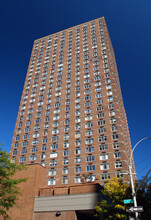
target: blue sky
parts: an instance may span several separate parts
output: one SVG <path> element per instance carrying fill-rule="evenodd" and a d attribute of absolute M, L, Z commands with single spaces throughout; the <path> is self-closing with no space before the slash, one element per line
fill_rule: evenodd
<path fill-rule="evenodd" d="M 47 0 L 39 1 L 41 0 L 13 0 L 1 1 L 0 18 L 0 77 L 0 101 L 1 105 L 0 112 L 0 142 L 5 144 L 4 149 L 10 150 L 11 143 L 22 92 L 27 69 L 34 39 L 36 39 L 93 19 L 104 16 L 107 24 L 115 53 L 118 69 L 123 98 L 128 120 L 132 145 L 133 146 L 143 137 L 151 136 L 151 85 L 151 15 L 150 11 L 151 7 L 151 0 L 104 0 L 87 0 L 75 1 L 63 0 L 65 1 L 57 0 L 53 1 Z M 136 167 L 138 174 L 138 178 L 146 174 L 151 167 L 151 140 L 146 140 L 139 145 L 135 151 L 134 155 Z"/>

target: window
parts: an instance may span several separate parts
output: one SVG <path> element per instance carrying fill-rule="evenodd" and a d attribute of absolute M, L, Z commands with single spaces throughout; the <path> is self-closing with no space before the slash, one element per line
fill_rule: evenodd
<path fill-rule="evenodd" d="M 120 143 L 116 142 L 114 143 L 113 144 L 113 148 L 116 149 L 120 148 Z"/>
<path fill-rule="evenodd" d="M 102 163 L 100 166 L 101 171 L 102 170 L 106 170 L 110 168 L 110 167 L 109 163 Z"/>
<path fill-rule="evenodd" d="M 51 152 L 50 154 L 50 158 L 56 158 L 57 156 L 57 152 Z"/>
<path fill-rule="evenodd" d="M 99 120 L 98 123 L 99 127 L 101 125 L 105 125 L 105 120 Z"/>
<path fill-rule="evenodd" d="M 88 155 L 86 158 L 86 162 L 90 162 L 95 160 L 95 159 L 94 155 Z"/>
<path fill-rule="evenodd" d="M 51 150 L 59 149 L 58 148 L 58 144 L 52 144 L 51 146 Z"/>
<path fill-rule="evenodd" d="M 21 151 L 21 154 L 26 154 L 27 153 L 27 149 L 25 148 L 24 147 Z"/>
<path fill-rule="evenodd" d="M 70 123 L 70 119 L 66 119 L 65 121 L 65 125 L 69 125 Z"/>
<path fill-rule="evenodd" d="M 112 125 L 111 130 L 114 131 L 112 132 L 117 131 L 117 126 L 116 125 Z"/>
<path fill-rule="evenodd" d="M 39 133 L 37 132 L 33 134 L 33 138 L 35 138 L 39 137 Z"/>
<path fill-rule="evenodd" d="M 112 135 L 112 139 L 115 140 L 119 138 L 119 135 L 115 133 L 115 134 Z"/>
<path fill-rule="evenodd" d="M 103 181 L 109 179 L 110 179 L 110 174 L 108 173 L 105 173 L 101 174 L 101 180 Z"/>
<path fill-rule="evenodd" d="M 42 151 L 46 151 L 47 150 L 47 146 L 45 145 L 43 145 L 41 149 Z"/>
<path fill-rule="evenodd" d="M 69 169 L 66 167 L 64 167 L 62 171 L 62 174 L 68 174 L 69 173 Z"/>
<path fill-rule="evenodd" d="M 77 124 L 75 128 L 76 130 L 80 130 L 81 129 L 81 125 L 79 124 Z"/>
<path fill-rule="evenodd" d="M 14 148 L 17 148 L 18 147 L 18 143 L 17 141 L 14 145 Z"/>
<path fill-rule="evenodd" d="M 62 180 L 62 184 L 68 184 L 68 177 L 63 177 Z"/>
<path fill-rule="evenodd" d="M 64 140 L 68 140 L 69 138 L 69 134 L 65 134 L 64 136 Z"/>
<path fill-rule="evenodd" d="M 34 153 L 38 151 L 37 147 L 33 147 L 32 149 L 31 147 L 31 153 Z"/>
<path fill-rule="evenodd" d="M 99 104 L 103 104 L 103 99 L 98 99 L 97 101 L 96 99 L 96 104 L 99 105 Z"/>
<path fill-rule="evenodd" d="M 31 155 L 29 160 L 31 161 L 35 161 L 37 158 L 37 156 L 35 155 Z"/>
<path fill-rule="evenodd" d="M 109 112 L 109 116 L 115 116 L 115 112 L 116 111 L 112 110 Z"/>
<path fill-rule="evenodd" d="M 58 127 L 59 126 L 59 122 L 57 121 L 55 122 L 53 122 L 53 127 Z"/>
<path fill-rule="evenodd" d="M 55 142 L 59 140 L 59 136 L 53 136 L 52 138 L 52 142 Z"/>
<path fill-rule="evenodd" d="M 109 106 L 108 106 L 110 109 L 115 107 L 113 103 L 109 103 Z"/>
<path fill-rule="evenodd" d="M 99 142 L 102 142 L 107 141 L 107 136 L 100 136 L 98 139 Z"/>
<path fill-rule="evenodd" d="M 96 180 L 96 176 L 95 175 L 91 175 L 91 174 L 86 177 L 86 182 L 94 182 Z"/>
<path fill-rule="evenodd" d="M 75 179 L 75 183 L 81 183 L 81 177 L 80 176 L 76 176 Z"/>
<path fill-rule="evenodd" d="M 114 158 L 121 158 L 121 152 L 118 151 L 114 153 Z"/>
<path fill-rule="evenodd" d="M 33 140 L 32 143 L 32 145 L 37 145 L 38 144 L 38 140 Z"/>
<path fill-rule="evenodd" d="M 65 142 L 63 147 L 66 148 L 70 147 L 69 146 L 69 142 Z"/>
<path fill-rule="evenodd" d="M 85 121 L 92 120 L 92 115 L 88 115 L 86 116 L 85 117 Z"/>
<path fill-rule="evenodd" d="M 123 178 L 123 173 L 121 171 L 117 171 L 116 175 L 118 179 L 121 178 Z"/>
<path fill-rule="evenodd" d="M 54 129 L 52 130 L 52 134 L 58 134 L 59 133 L 59 129 L 55 128 L 57 129 Z"/>
<path fill-rule="evenodd" d="M 111 124 L 117 123 L 115 122 L 117 121 L 116 118 L 111 118 L 110 121 Z"/>
<path fill-rule="evenodd" d="M 56 173 L 56 169 L 53 169 L 49 170 L 49 171 L 48 175 L 51 176 L 52 176 L 56 175 L 57 171 Z"/>
<path fill-rule="evenodd" d="M 94 139 L 92 138 L 87 138 L 85 142 L 87 143 L 85 144 L 90 144 L 94 143 Z"/>
<path fill-rule="evenodd" d="M 94 152 L 94 147 L 90 146 L 86 148 L 86 153 L 89 153 Z"/>
<path fill-rule="evenodd" d="M 75 154 L 78 155 L 76 154 L 81 154 L 81 148 L 77 148 L 76 150 L 75 148 Z"/>
<path fill-rule="evenodd" d="M 102 153 L 100 156 L 100 160 L 105 160 L 109 159 L 109 155 L 106 153 Z"/>
<path fill-rule="evenodd" d="M 75 173 L 80 173 L 81 171 L 81 166 L 76 166 L 75 169 Z"/>
<path fill-rule="evenodd" d="M 85 103 L 85 107 L 89 107 L 92 106 L 92 102 L 89 102 L 89 101 Z"/>
<path fill-rule="evenodd" d="M 85 135 L 88 136 L 93 135 L 93 130 L 89 130 L 85 132 Z"/>
<path fill-rule="evenodd" d="M 22 157 L 20 157 L 19 160 L 21 162 L 25 162 L 26 161 L 26 157 L 24 156 Z"/>
<path fill-rule="evenodd" d="M 98 106 L 96 109 L 97 111 L 101 111 L 104 110 L 104 106 L 102 105 Z"/>
<path fill-rule="evenodd" d="M 43 138 L 43 143 L 47 143 L 47 138 L 45 138 L 47 137 Z"/>
<path fill-rule="evenodd" d="M 63 152 L 63 156 L 69 156 L 69 150 L 64 150 Z"/>
<path fill-rule="evenodd" d="M 101 112 L 102 113 L 97 114 L 98 119 L 99 118 L 103 118 L 105 115 L 105 114 Z"/>
<path fill-rule="evenodd" d="M 102 127 L 98 129 L 98 133 L 101 134 L 106 133 L 106 128 L 104 127 Z"/>
<path fill-rule="evenodd" d="M 106 144 L 102 144 L 99 146 L 99 150 L 102 151 L 108 150 L 108 145 Z"/>
<path fill-rule="evenodd" d="M 116 162 L 115 163 L 115 168 L 122 168 L 122 162 L 120 161 Z"/>
<path fill-rule="evenodd" d="M 57 166 L 57 161 L 55 160 L 53 160 L 49 162 L 49 165 L 50 167 Z"/>
<path fill-rule="evenodd" d="M 95 165 L 88 165 L 86 168 L 87 173 L 88 172 L 95 171 Z"/>
<path fill-rule="evenodd" d="M 24 141 L 23 143 L 22 141 L 22 146 L 28 146 L 28 141 Z"/>
<path fill-rule="evenodd" d="M 76 165 L 77 163 L 81 163 L 81 157 L 76 157 L 75 160 Z"/>
<path fill-rule="evenodd" d="M 85 128 L 89 128 L 93 127 L 93 122 L 88 122 L 85 124 Z"/>
<path fill-rule="evenodd" d="M 52 178 L 48 180 L 48 185 L 56 185 L 56 179 Z"/>
<path fill-rule="evenodd" d="M 42 153 L 44 154 L 41 154 L 41 159 L 45 159 L 46 158 L 46 154 Z"/>
<path fill-rule="evenodd" d="M 69 163 L 69 159 L 64 159 L 63 161 L 63 165 L 68 165 Z"/>

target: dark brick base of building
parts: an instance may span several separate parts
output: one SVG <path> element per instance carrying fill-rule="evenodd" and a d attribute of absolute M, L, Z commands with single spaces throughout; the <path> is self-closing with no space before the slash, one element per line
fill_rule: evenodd
<path fill-rule="evenodd" d="M 101 201 L 102 197 L 100 190 L 101 190 L 101 186 L 99 184 L 91 183 L 75 185 L 71 186 L 59 187 L 45 187 L 45 168 L 38 164 L 33 164 L 28 166 L 27 170 L 21 171 L 16 174 L 14 178 L 29 178 L 26 182 L 19 185 L 22 191 L 22 196 L 20 196 L 17 203 L 21 208 L 14 207 L 10 210 L 11 220 L 72 220 L 85 220 L 94 219 L 94 208 L 97 202 L 97 201 Z"/>

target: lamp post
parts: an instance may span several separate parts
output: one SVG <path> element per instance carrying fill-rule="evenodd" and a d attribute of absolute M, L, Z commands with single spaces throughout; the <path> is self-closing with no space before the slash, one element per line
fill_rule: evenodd
<path fill-rule="evenodd" d="M 134 185 L 133 178 L 132 174 L 133 176 L 132 169 L 132 159 L 133 153 L 138 144 L 144 140 L 149 139 L 151 139 L 151 137 L 146 137 L 142 139 L 138 142 L 136 144 L 132 150 L 130 157 L 129 170 L 130 179 L 132 191 L 132 195 L 134 204 L 134 207 L 137 207 L 137 203 L 135 190 Z M 138 220 L 138 212 L 135 212 L 135 214 L 136 220 Z"/>

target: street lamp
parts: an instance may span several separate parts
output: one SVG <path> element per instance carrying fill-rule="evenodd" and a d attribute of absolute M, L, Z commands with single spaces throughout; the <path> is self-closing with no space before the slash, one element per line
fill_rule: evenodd
<path fill-rule="evenodd" d="M 132 191 L 133 200 L 134 204 L 134 207 L 137 207 L 137 203 L 135 190 L 134 185 L 133 178 L 132 174 L 133 176 L 132 169 L 132 159 L 133 153 L 138 144 L 144 140 L 149 139 L 151 139 L 151 137 L 146 137 L 142 139 L 138 142 L 136 144 L 132 150 L 130 157 L 129 166 L 129 172 L 131 185 Z M 138 220 L 138 212 L 135 212 L 135 214 L 136 220 Z"/>

